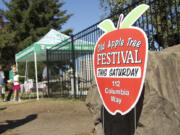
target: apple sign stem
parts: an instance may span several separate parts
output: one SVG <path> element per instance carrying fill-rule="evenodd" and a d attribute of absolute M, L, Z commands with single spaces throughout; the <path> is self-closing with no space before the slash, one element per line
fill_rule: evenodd
<path fill-rule="evenodd" d="M 120 29 L 121 24 L 123 21 L 124 15 L 122 14 L 120 14 L 117 26 L 117 29 Z"/>

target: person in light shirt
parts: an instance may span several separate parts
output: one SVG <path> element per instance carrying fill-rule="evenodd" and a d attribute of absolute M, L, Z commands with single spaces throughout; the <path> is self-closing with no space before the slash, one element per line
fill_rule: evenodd
<path fill-rule="evenodd" d="M 14 96 L 13 101 L 20 101 L 19 93 L 20 89 L 19 77 L 20 77 L 17 73 L 17 71 L 13 71 L 13 76 L 14 74 L 13 79 L 13 86 Z"/>
<path fill-rule="evenodd" d="M 48 75 L 47 66 L 44 62 L 43 64 L 43 70 L 42 75 L 43 81 L 47 81 L 48 77 L 47 79 L 48 76 L 46 75 Z M 49 69 L 49 78 L 51 75 L 51 71 Z"/>
<path fill-rule="evenodd" d="M 47 68 L 46 64 L 43 64 L 43 69 L 42 76 L 43 80 L 46 80 L 47 78 Z"/>

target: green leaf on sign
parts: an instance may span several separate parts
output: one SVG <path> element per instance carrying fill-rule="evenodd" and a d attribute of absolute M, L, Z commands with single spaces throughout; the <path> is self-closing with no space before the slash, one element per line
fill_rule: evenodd
<path fill-rule="evenodd" d="M 140 5 L 135 8 L 126 16 L 121 24 L 120 29 L 123 28 L 128 28 L 134 24 L 139 18 L 149 7 L 149 6 L 145 4 L 142 4 Z"/>
<path fill-rule="evenodd" d="M 109 19 L 107 19 L 105 20 L 98 25 L 98 27 L 104 31 L 106 33 L 116 30 L 115 29 L 114 23 Z"/>

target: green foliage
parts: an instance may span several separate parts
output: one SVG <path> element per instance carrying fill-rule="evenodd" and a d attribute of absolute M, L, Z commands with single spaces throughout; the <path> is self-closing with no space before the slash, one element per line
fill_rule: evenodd
<path fill-rule="evenodd" d="M 100 0 L 102 8 L 106 10 L 110 10 L 110 14 L 113 15 L 114 20 L 117 21 L 119 14 L 123 12 L 124 15 L 126 15 L 136 6 L 141 4 L 142 3 L 151 3 L 150 6 L 149 10 L 148 10 L 137 24 L 141 27 L 146 31 L 148 31 L 149 40 L 151 41 L 151 49 L 155 50 L 156 49 L 155 44 L 155 42 L 158 43 L 159 47 L 167 48 L 168 47 L 179 43 L 179 30 L 180 18 L 180 10 L 178 10 L 180 7 L 180 1 L 178 0 L 155 0 L 151 1 L 143 0 L 134 1 L 130 0 Z M 113 14 L 118 14 L 116 15 Z"/>
<path fill-rule="evenodd" d="M 68 20 L 72 15 L 73 14 L 67 14 L 67 10 L 63 10 L 61 9 L 64 4 L 64 3 L 59 2 L 59 0 L 11 0 L 9 3 L 4 0 L 3 1 L 8 9 L 4 11 L 0 10 L 0 14 L 5 17 L 7 21 L 6 26 L 6 28 L 1 28 L 0 31 L 0 59 L 4 61 L 8 61 L 7 63 L 12 63 L 10 61 L 14 61 L 14 57 L 16 53 L 30 45 L 34 42 L 38 41 L 41 37 L 45 35 L 51 28 L 53 28 L 57 30 L 61 30 L 64 23 L 66 23 Z M 10 52 L 9 56 L 5 57 L 1 56 L 7 52 L 3 52 L 3 51 L 10 47 L 14 50 Z M 67 30 L 66 31 L 66 35 L 67 34 L 73 30 L 69 29 Z"/>
<path fill-rule="evenodd" d="M 177 11 L 178 8 L 176 7 L 180 6 L 178 3 L 179 0 L 171 0 L 163 1 L 165 0 L 160 0 L 155 2 L 155 5 L 152 6 L 149 12 L 152 16 L 153 17 L 152 22 L 153 23 L 155 27 L 154 26 L 155 31 L 153 36 L 156 41 L 164 48 L 166 48 L 170 46 L 178 44 L 178 35 L 180 34 L 178 30 L 178 24 L 180 24 L 180 19 L 177 18 L 179 18 L 180 10 Z"/>
<path fill-rule="evenodd" d="M 30 79 L 34 79 L 35 82 L 35 67 L 34 62 L 29 62 L 28 65 L 28 69 L 27 70 L 28 74 L 28 78 Z M 43 67 L 43 62 L 39 62 L 37 63 L 38 77 L 38 81 L 42 81 L 42 77 Z M 25 76 L 26 64 L 24 63 L 18 63 L 18 67 L 19 73 L 20 75 Z M 22 80 L 24 81 L 24 77 Z"/>

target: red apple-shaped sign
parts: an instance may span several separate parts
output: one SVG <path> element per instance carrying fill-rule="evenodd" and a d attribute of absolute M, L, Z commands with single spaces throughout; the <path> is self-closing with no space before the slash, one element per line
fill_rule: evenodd
<path fill-rule="evenodd" d="M 137 27 L 131 27 L 132 24 L 141 16 L 143 12 L 148 9 L 148 5 L 142 4 L 129 13 L 127 17 L 122 21 L 123 18 L 121 14 L 118 25 L 118 29 L 115 29 L 114 25 L 110 20 L 106 20 L 98 26 L 106 32 L 106 33 L 99 38 L 95 47 L 94 52 L 94 71 L 99 93 L 104 105 L 109 112 L 114 115 L 118 112 L 122 114 L 122 115 L 126 114 L 134 108 L 141 94 L 145 76 L 147 61 L 148 43 L 146 35 L 143 30 Z"/>

